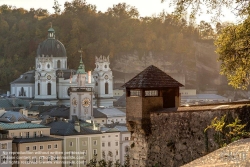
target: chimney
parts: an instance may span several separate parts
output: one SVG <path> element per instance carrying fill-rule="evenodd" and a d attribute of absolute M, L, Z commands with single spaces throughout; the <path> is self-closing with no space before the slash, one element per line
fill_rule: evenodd
<path fill-rule="evenodd" d="M 91 78 L 92 80 L 91 75 L 91 71 L 88 71 L 88 83 L 91 83 Z"/>
<path fill-rule="evenodd" d="M 78 121 L 75 121 L 74 126 L 75 130 L 78 132 L 80 132 L 80 126 Z"/>

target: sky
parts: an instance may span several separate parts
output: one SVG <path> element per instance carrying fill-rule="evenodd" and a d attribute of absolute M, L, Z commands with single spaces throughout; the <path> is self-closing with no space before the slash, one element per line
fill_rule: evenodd
<path fill-rule="evenodd" d="M 113 5 L 124 2 L 129 5 L 137 8 L 139 12 L 142 17 L 148 16 L 157 15 L 164 10 L 169 13 L 170 13 L 174 10 L 170 8 L 167 2 L 161 3 L 161 0 L 87 0 L 85 1 L 89 4 L 96 5 L 98 11 L 106 12 L 109 7 L 113 7 Z M 6 4 L 9 5 L 16 6 L 17 8 L 21 7 L 28 10 L 31 8 L 35 8 L 36 9 L 41 8 L 46 9 L 51 13 L 55 12 L 53 11 L 55 10 L 51 7 L 54 5 L 54 0 L 42 0 L 44 1 L 38 0 L 0 0 L 0 5 Z M 234 15 L 228 10 L 224 10 L 224 13 L 225 17 L 221 17 L 221 21 L 225 22 L 223 21 L 235 22 L 237 21 Z M 211 16 L 206 14 L 203 14 L 197 18 L 196 22 L 198 23 L 202 20 L 209 22 L 211 21 Z M 62 11 L 63 9 L 64 3 L 67 1 L 71 2 L 73 0 L 58 0 L 58 1 L 61 6 Z"/>

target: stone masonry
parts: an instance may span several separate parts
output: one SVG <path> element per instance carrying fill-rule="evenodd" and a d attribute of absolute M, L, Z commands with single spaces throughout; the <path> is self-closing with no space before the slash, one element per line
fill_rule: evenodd
<path fill-rule="evenodd" d="M 211 122 L 216 117 L 220 117 L 226 114 L 233 120 L 234 118 L 239 117 L 242 121 L 242 123 L 247 123 L 246 129 L 250 129 L 250 125 L 248 124 L 250 116 L 250 105 L 246 102 L 242 103 L 233 103 L 213 105 L 203 106 L 197 106 L 173 108 L 155 110 L 150 112 L 150 119 L 145 123 L 133 122 L 131 121 L 127 123 L 129 129 L 132 133 L 131 139 L 130 162 L 130 166 L 135 167 L 157 166 L 160 167 L 166 166 L 167 167 L 178 167 L 192 161 L 209 153 L 217 149 L 218 147 L 214 140 L 214 131 L 210 129 L 205 134 L 204 130 Z"/>

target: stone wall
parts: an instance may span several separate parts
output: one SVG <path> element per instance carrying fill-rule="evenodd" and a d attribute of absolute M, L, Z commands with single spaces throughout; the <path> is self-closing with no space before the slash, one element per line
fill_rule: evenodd
<path fill-rule="evenodd" d="M 214 132 L 213 130 L 209 130 L 204 134 L 204 130 L 211 122 L 216 117 L 220 117 L 226 114 L 232 120 L 238 116 L 242 121 L 242 123 L 248 123 L 250 116 L 250 106 L 245 104 L 231 104 L 226 107 L 218 107 L 214 106 L 186 108 L 183 111 L 180 107 L 177 111 L 165 111 L 151 112 L 148 125 L 151 129 L 150 134 L 146 133 L 143 127 L 143 124 L 132 122 L 128 123 L 128 129 L 132 132 L 131 141 L 130 162 L 131 166 L 157 166 L 178 167 L 200 157 L 205 155 L 218 148 L 213 136 Z M 247 124 L 248 130 L 250 125 Z"/>

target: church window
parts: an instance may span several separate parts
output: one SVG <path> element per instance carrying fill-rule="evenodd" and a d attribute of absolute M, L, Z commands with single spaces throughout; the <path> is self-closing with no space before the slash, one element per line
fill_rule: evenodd
<path fill-rule="evenodd" d="M 47 68 L 50 68 L 50 64 L 47 64 Z"/>
<path fill-rule="evenodd" d="M 40 84 L 39 82 L 37 86 L 38 88 L 38 95 L 40 95 Z"/>
<path fill-rule="evenodd" d="M 51 95 L 51 83 L 48 83 L 47 86 L 47 95 Z"/>
<path fill-rule="evenodd" d="M 96 81 L 95 86 L 98 86 L 98 82 L 97 83 Z"/>
<path fill-rule="evenodd" d="M 57 68 L 61 68 L 61 61 L 59 59 L 57 62 Z"/>
<path fill-rule="evenodd" d="M 103 66 L 106 68 L 107 68 L 107 65 Z"/>
<path fill-rule="evenodd" d="M 106 94 L 110 93 L 108 91 L 108 83 L 106 81 L 105 86 L 105 94 Z"/>

